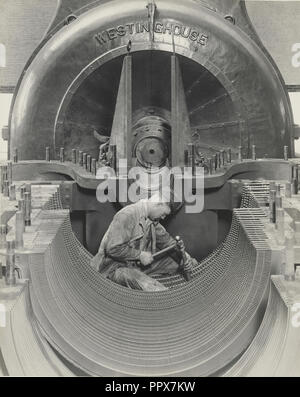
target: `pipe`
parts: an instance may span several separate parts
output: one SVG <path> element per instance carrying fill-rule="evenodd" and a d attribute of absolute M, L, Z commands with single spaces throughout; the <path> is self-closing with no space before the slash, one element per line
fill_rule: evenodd
<path fill-rule="evenodd" d="M 256 146 L 254 145 L 252 145 L 252 160 L 256 160 Z"/>
<path fill-rule="evenodd" d="M 9 181 L 7 180 L 5 180 L 3 186 L 3 194 L 5 197 L 9 197 Z"/>
<path fill-rule="evenodd" d="M 13 183 L 11 186 L 10 184 L 9 191 L 9 197 L 10 201 L 15 201 L 16 199 L 16 187 Z"/>
<path fill-rule="evenodd" d="M 10 161 L 8 161 L 7 166 L 7 180 L 9 181 L 9 185 L 11 185 L 13 180 L 12 172 L 13 174 L 12 166 L 12 162 Z"/>
<path fill-rule="evenodd" d="M 82 156 L 83 160 L 83 167 L 86 171 L 87 167 L 87 153 L 83 153 L 83 158 Z"/>
<path fill-rule="evenodd" d="M 243 161 L 242 148 L 242 146 L 239 146 L 238 151 L 238 161 L 241 162 Z"/>
<path fill-rule="evenodd" d="M 25 205 L 25 226 L 30 226 L 31 224 L 31 198 L 29 193 L 27 191 L 24 195 Z"/>
<path fill-rule="evenodd" d="M 269 204 L 270 218 L 270 222 L 275 224 L 276 222 L 276 192 L 275 190 L 271 190 L 270 193 Z"/>
<path fill-rule="evenodd" d="M 22 211 L 17 211 L 16 213 L 15 224 L 15 228 L 16 244 L 16 248 L 23 248 L 24 244 L 23 240 L 24 224 L 24 215 Z"/>
<path fill-rule="evenodd" d="M 6 285 L 12 286 L 16 284 L 15 269 L 15 242 L 13 241 L 9 241 L 7 242 L 6 261 L 6 270 L 5 279 Z"/>
<path fill-rule="evenodd" d="M 65 160 L 65 151 L 63 147 L 61 148 L 60 149 L 60 153 L 59 158 L 61 163 L 62 161 L 62 164 Z"/>
<path fill-rule="evenodd" d="M 46 147 L 45 161 L 46 160 L 48 162 L 50 162 L 50 147 Z"/>
<path fill-rule="evenodd" d="M 91 163 L 91 171 L 93 175 L 96 175 L 97 171 L 97 166 L 96 159 L 94 158 L 92 158 Z"/>
<path fill-rule="evenodd" d="M 79 151 L 79 158 L 78 156 L 79 160 L 79 164 L 82 168 L 83 164 L 83 151 Z"/>
<path fill-rule="evenodd" d="M 284 160 L 287 161 L 288 161 L 288 146 L 284 146 Z"/>
<path fill-rule="evenodd" d="M 72 163 L 75 164 L 77 163 L 77 160 L 76 149 L 72 149 Z"/>
<path fill-rule="evenodd" d="M 91 155 L 87 155 L 87 171 L 90 172 L 91 172 L 91 162 L 92 158 Z"/>
<path fill-rule="evenodd" d="M 229 148 L 227 154 L 227 159 L 228 163 L 231 163 L 232 161 L 232 153 L 231 148 Z"/>

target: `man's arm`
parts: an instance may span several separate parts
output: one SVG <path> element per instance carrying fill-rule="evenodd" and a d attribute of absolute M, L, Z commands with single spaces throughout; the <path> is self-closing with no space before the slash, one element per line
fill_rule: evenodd
<path fill-rule="evenodd" d="M 156 236 L 156 244 L 157 250 L 161 250 L 169 247 L 175 244 L 176 244 L 176 240 L 172 237 L 160 223 L 158 223 L 155 228 Z M 175 248 L 174 251 L 169 254 L 170 257 L 174 259 L 177 263 L 180 263 L 182 256 L 180 250 L 180 249 Z"/>
<path fill-rule="evenodd" d="M 175 243 L 176 243 L 176 241 L 166 230 L 159 222 L 155 227 L 156 239 L 156 245 L 158 250 L 161 250 L 166 248 L 169 247 Z"/>
<path fill-rule="evenodd" d="M 129 243 L 132 238 L 133 230 L 135 226 L 134 220 L 129 214 L 119 213 L 114 218 L 110 227 L 110 232 L 106 248 L 106 255 L 117 261 L 124 262 L 130 261 L 139 260 L 141 251 L 129 246 Z"/>
<path fill-rule="evenodd" d="M 177 242 L 176 241 L 165 229 L 160 223 L 156 227 L 156 244 L 158 249 L 161 250 L 170 246 Z M 186 270 L 191 270 L 198 262 L 193 258 L 186 252 L 186 254 L 188 261 L 186 265 Z M 177 262 L 180 262 L 182 258 L 182 254 L 180 249 L 178 246 L 178 248 L 174 250 L 175 251 L 169 255 Z"/>

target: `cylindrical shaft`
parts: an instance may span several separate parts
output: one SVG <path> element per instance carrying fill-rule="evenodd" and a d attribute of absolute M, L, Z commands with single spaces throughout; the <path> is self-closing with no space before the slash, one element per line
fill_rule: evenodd
<path fill-rule="evenodd" d="M 64 162 L 65 160 L 65 151 L 63 147 L 61 148 L 60 149 L 60 157 L 59 155 L 60 159 L 60 162 Z"/>
<path fill-rule="evenodd" d="M 16 213 L 15 224 L 15 228 L 16 244 L 16 248 L 22 248 L 24 245 L 23 241 L 24 223 L 24 215 L 22 211 L 17 211 Z"/>
<path fill-rule="evenodd" d="M 77 163 L 77 156 L 76 149 L 72 149 L 72 163 L 75 164 Z"/>
<path fill-rule="evenodd" d="M 46 152 L 45 157 L 46 161 L 50 162 L 50 147 L 46 147 Z"/>
<path fill-rule="evenodd" d="M 7 285 L 11 286 L 16 284 L 15 269 L 15 245 L 14 241 L 9 241 L 7 242 L 6 261 L 6 273 L 5 277 L 6 285 Z"/>
<path fill-rule="evenodd" d="M 209 173 L 210 175 L 213 174 L 214 163 L 212 158 L 209 158 L 208 161 Z"/>
<path fill-rule="evenodd" d="M 83 167 L 86 171 L 87 167 L 87 153 L 83 153 Z"/>
<path fill-rule="evenodd" d="M 14 163 L 17 163 L 18 161 L 18 149 L 15 149 L 13 159 Z"/>
<path fill-rule="evenodd" d="M 26 187 L 25 186 L 21 186 L 20 191 L 20 195 L 21 199 L 24 199 L 24 196 L 26 192 Z"/>
<path fill-rule="evenodd" d="M 5 197 L 9 197 L 9 181 L 7 180 L 5 180 L 3 186 L 3 194 Z"/>
<path fill-rule="evenodd" d="M 24 196 L 25 204 L 25 226 L 30 226 L 31 224 L 31 198 L 29 193 L 27 191 Z"/>
<path fill-rule="evenodd" d="M 214 156 L 214 166 L 215 172 L 218 168 L 218 157 L 216 153 Z"/>
<path fill-rule="evenodd" d="M 92 158 L 91 155 L 87 155 L 87 171 L 90 172 L 91 172 L 91 162 Z"/>
<path fill-rule="evenodd" d="M 4 183 L 7 179 L 8 181 L 8 174 L 7 165 L 3 165 L 2 167 L 1 165 L 1 193 L 3 193 L 4 189 Z"/>
<path fill-rule="evenodd" d="M 13 183 L 11 186 L 10 184 L 9 191 L 9 195 L 10 201 L 15 201 L 16 199 L 16 187 Z"/>
<path fill-rule="evenodd" d="M 79 151 L 79 164 L 82 168 L 83 164 L 83 152 L 81 151 Z"/>
<path fill-rule="evenodd" d="M 275 202 L 276 200 L 276 207 L 278 208 L 282 208 L 282 197 L 277 195 L 276 198 Z"/>
<path fill-rule="evenodd" d="M 222 166 L 224 166 L 226 162 L 226 154 L 225 150 L 222 150 L 221 152 Z"/>
<path fill-rule="evenodd" d="M 12 184 L 13 178 L 13 171 L 12 162 L 10 161 L 8 161 L 7 166 L 7 180 L 8 180 L 10 185 Z"/>
<path fill-rule="evenodd" d="M 229 148 L 227 152 L 227 159 L 228 163 L 231 163 L 232 161 L 232 155 L 231 148 Z"/>
<path fill-rule="evenodd" d="M 185 166 L 188 166 L 188 163 L 189 159 L 188 161 L 189 155 L 189 154 L 188 150 L 184 150 L 184 162 Z"/>
<path fill-rule="evenodd" d="M 3 224 L 1 224 L 0 227 L 0 249 L 2 249 L 6 248 L 6 241 L 7 229 L 7 225 Z"/>
<path fill-rule="evenodd" d="M 270 216 L 270 222 L 272 223 L 276 223 L 276 191 L 272 190 L 270 192 L 269 206 Z"/>
<path fill-rule="evenodd" d="M 93 175 L 96 175 L 97 172 L 96 159 L 92 158 L 91 163 L 91 171 Z"/>
<path fill-rule="evenodd" d="M 281 185 L 280 184 L 276 184 L 276 195 L 279 196 L 281 195 Z"/>
<path fill-rule="evenodd" d="M 221 168 L 222 166 L 222 157 L 221 152 L 219 152 L 217 153 L 218 159 L 218 167 Z"/>
<path fill-rule="evenodd" d="M 252 145 L 252 160 L 256 160 L 256 146 L 254 145 Z"/>
<path fill-rule="evenodd" d="M 294 177 L 292 184 L 293 188 L 292 190 L 292 194 L 297 195 L 298 193 L 298 180 L 295 178 Z"/>
<path fill-rule="evenodd" d="M 293 165 L 292 168 L 292 179 L 297 179 L 297 182 L 299 182 L 299 170 L 298 165 Z"/>

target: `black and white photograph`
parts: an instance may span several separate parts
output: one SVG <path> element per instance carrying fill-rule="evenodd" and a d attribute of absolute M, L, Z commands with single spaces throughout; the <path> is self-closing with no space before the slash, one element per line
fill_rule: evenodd
<path fill-rule="evenodd" d="M 0 385 L 2 378 L 103 378 L 100 384 L 103 392 L 125 392 L 133 395 L 145 392 L 193 392 L 201 390 L 199 378 L 300 378 L 300 0 L 0 0 Z"/>

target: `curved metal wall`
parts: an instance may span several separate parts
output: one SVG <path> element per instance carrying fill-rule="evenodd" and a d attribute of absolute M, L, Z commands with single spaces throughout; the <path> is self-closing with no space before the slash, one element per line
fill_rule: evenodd
<path fill-rule="evenodd" d="M 189 0 L 184 1 L 157 0 L 157 22 L 162 25 L 156 29 L 166 31 L 155 33 L 153 43 L 148 32 L 139 33 L 142 23 L 146 23 L 148 19 L 147 4 L 138 0 L 127 1 L 125 8 L 123 1 L 117 0 L 96 7 L 84 13 L 69 25 L 65 26 L 50 38 L 32 60 L 22 78 L 16 94 L 10 122 L 11 152 L 18 146 L 21 159 L 43 158 L 45 146 L 58 147 L 64 145 L 63 128 L 65 106 L 84 79 L 96 69 L 111 59 L 126 54 L 128 41 L 132 41 L 132 52 L 151 50 L 173 51 L 172 36 L 167 28 L 172 24 L 191 28 L 193 33 L 187 39 L 181 35 L 174 34 L 176 53 L 193 60 L 203 66 L 218 79 L 229 94 L 238 117 L 238 139 L 246 155 L 251 144 L 256 144 L 258 156 L 282 157 L 282 145 L 289 145 L 293 152 L 291 136 L 292 123 L 290 106 L 281 80 L 270 60 L 255 42 L 238 27 L 223 19 L 223 15 Z M 86 136 L 82 136 L 80 141 L 84 142 Z M 103 33 L 106 38 L 103 43 Z M 98 33 L 98 40 L 94 38 Z"/>

